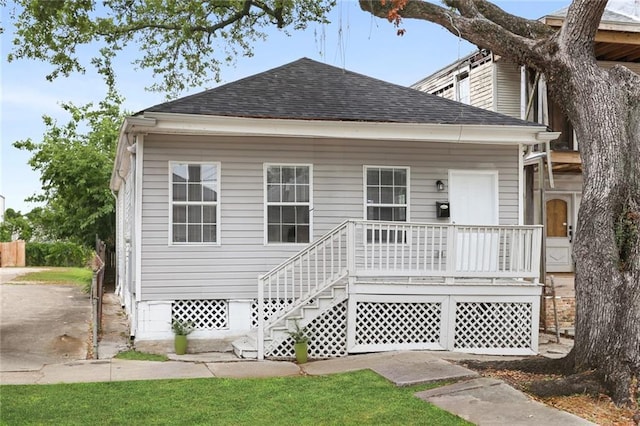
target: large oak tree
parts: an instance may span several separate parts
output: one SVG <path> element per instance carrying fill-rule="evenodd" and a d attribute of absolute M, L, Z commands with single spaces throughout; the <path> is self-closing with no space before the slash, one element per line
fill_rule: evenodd
<path fill-rule="evenodd" d="M 574 249 L 574 261 L 576 265 L 576 331 L 574 347 L 564 363 L 571 371 L 595 370 L 617 404 L 632 403 L 631 386 L 640 376 L 640 175 L 640 76 L 621 66 L 606 70 L 599 67 L 594 54 L 594 39 L 608 0 L 573 0 L 561 29 L 554 30 L 539 22 L 524 19 L 507 13 L 485 0 L 445 0 L 446 8 L 423 1 L 381 1 L 360 0 L 361 8 L 378 16 L 398 22 L 402 19 L 418 19 L 436 23 L 471 42 L 544 74 L 551 95 L 562 108 L 573 125 L 578 138 L 583 166 L 583 195 L 579 213 Z"/>
<path fill-rule="evenodd" d="M 419 0 L 360 0 L 361 8 L 379 17 L 393 20 L 416 19 L 433 22 L 477 45 L 544 74 L 551 94 L 572 122 L 580 142 L 584 187 L 574 248 L 576 268 L 576 332 L 574 349 L 564 362 L 571 371 L 595 370 L 617 403 L 630 403 L 632 382 L 640 376 L 640 186 L 640 76 L 620 66 L 607 70 L 598 67 L 594 54 L 594 40 L 607 0 L 573 0 L 562 28 L 558 30 L 507 13 L 486 0 L 444 0 L 445 7 Z M 98 43 L 102 48 L 92 63 L 109 78 L 111 61 L 129 43 L 140 47 L 139 66 L 152 69 L 161 79 L 156 88 L 177 93 L 188 86 L 199 85 L 209 77 L 216 78 L 220 63 L 238 54 L 251 54 L 251 41 L 264 36 L 260 29 L 270 25 L 303 27 L 309 22 L 322 22 L 335 0 L 186 0 L 182 1 L 104 0 L 99 9 L 92 0 L 19 0 L 22 8 L 13 15 L 16 25 L 16 47 L 10 58 L 28 57 L 48 61 L 55 66 L 52 76 L 83 69 L 75 53 L 80 46 Z"/>

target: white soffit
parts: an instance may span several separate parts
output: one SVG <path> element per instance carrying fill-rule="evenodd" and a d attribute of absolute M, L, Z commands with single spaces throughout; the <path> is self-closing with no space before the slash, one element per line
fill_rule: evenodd
<path fill-rule="evenodd" d="M 433 142 L 491 144 L 497 145 L 534 144 L 557 138 L 557 133 L 547 132 L 545 126 L 458 125 L 448 124 L 396 123 L 333 121 L 310 120 L 293 120 L 212 116 L 200 116 L 196 115 L 147 112 L 143 121 L 136 117 L 137 122 L 130 122 L 126 130 L 131 133 L 248 136 L 329 138 L 384 140 L 425 141 Z"/>

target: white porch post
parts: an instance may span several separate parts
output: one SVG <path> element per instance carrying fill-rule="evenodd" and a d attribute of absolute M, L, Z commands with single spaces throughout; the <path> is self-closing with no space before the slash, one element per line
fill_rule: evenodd
<path fill-rule="evenodd" d="M 258 277 L 258 319 L 257 342 L 257 356 L 258 360 L 264 360 L 264 287 L 262 277 Z"/>
<path fill-rule="evenodd" d="M 347 224 L 347 272 L 348 276 L 354 275 L 356 270 L 355 253 L 355 222 L 351 220 Z"/>
<path fill-rule="evenodd" d="M 450 225 L 447 230 L 446 269 L 446 274 L 445 283 L 453 283 L 454 279 L 454 273 L 456 268 L 457 258 L 457 227 L 454 225 Z"/>
<path fill-rule="evenodd" d="M 531 271 L 539 272 L 535 278 L 534 276 L 534 281 L 536 284 L 540 282 L 540 268 L 542 253 L 541 246 L 542 248 L 542 227 L 537 227 L 533 229 L 532 244 L 532 262 Z M 542 277 L 544 282 L 545 277 Z"/>
<path fill-rule="evenodd" d="M 348 296 L 347 301 L 347 353 L 356 345 L 356 308 L 355 285 L 356 268 L 355 255 L 355 249 L 356 245 L 355 236 L 355 228 L 356 224 L 355 221 L 350 220 L 347 224 L 347 292 Z M 363 227 L 363 232 L 366 232 L 365 227 Z"/>

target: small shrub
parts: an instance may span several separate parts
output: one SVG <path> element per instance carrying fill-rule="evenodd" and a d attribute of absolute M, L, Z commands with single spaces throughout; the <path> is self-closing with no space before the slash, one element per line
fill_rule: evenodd
<path fill-rule="evenodd" d="M 92 251 L 80 245 L 70 242 L 62 242 L 40 243 L 31 242 L 26 244 L 25 253 L 27 266 L 42 266 L 65 267 L 85 267 L 92 255 Z"/>
<path fill-rule="evenodd" d="M 191 321 L 184 321 L 176 319 L 172 319 L 172 328 L 173 332 L 177 335 L 187 335 L 194 331 L 194 327 Z"/>

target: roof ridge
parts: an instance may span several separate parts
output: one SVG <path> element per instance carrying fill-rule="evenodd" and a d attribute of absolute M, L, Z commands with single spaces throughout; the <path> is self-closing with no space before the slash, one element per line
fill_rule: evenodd
<path fill-rule="evenodd" d="M 241 117 L 301 120 L 350 121 L 389 123 L 476 124 L 531 126 L 538 124 L 446 99 L 411 88 L 303 57 L 295 61 L 207 90 L 148 108 L 138 113 L 153 112 Z"/>

